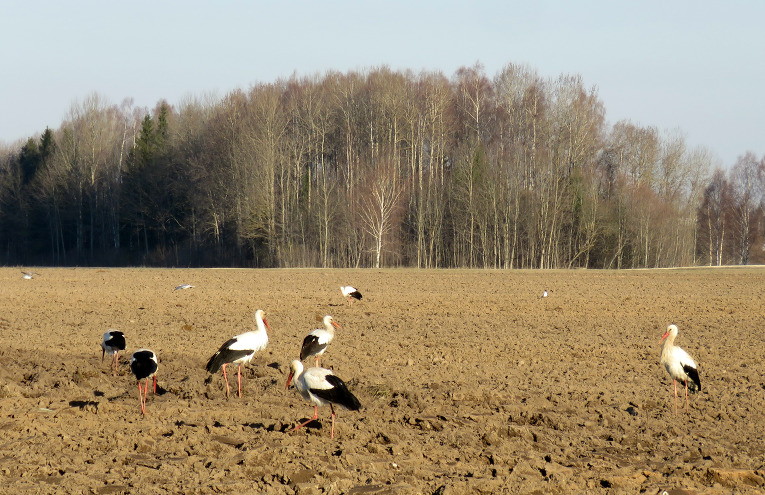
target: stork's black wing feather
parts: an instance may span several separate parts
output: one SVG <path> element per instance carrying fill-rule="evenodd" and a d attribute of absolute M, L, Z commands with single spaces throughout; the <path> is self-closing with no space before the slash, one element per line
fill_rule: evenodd
<path fill-rule="evenodd" d="M 688 390 L 692 392 L 701 391 L 701 385 L 699 376 L 698 371 L 695 367 L 684 365 L 683 369 L 690 379 L 690 381 L 688 384 Z"/>
<path fill-rule="evenodd" d="M 301 347 L 300 358 L 301 361 L 310 355 L 314 355 L 319 352 L 323 349 L 327 347 L 327 344 L 319 344 L 319 338 L 313 334 L 309 334 L 304 339 Z"/>
<path fill-rule="evenodd" d="M 231 338 L 223 344 L 219 350 L 211 357 L 206 366 L 206 370 L 210 373 L 216 373 L 221 367 L 223 365 L 234 361 L 253 352 L 253 350 L 233 350 L 229 347 L 238 341 L 236 338 Z"/>
<path fill-rule="evenodd" d="M 123 332 L 119 331 L 113 331 L 108 335 L 110 335 L 109 339 L 104 344 L 115 349 L 121 350 L 125 350 L 126 346 L 126 341 Z"/>
<path fill-rule="evenodd" d="M 157 371 L 158 367 L 156 361 L 151 358 L 155 355 L 150 351 L 146 350 L 144 351 L 138 351 L 133 354 L 130 365 L 131 370 L 138 380 L 152 376 Z"/>
<path fill-rule="evenodd" d="M 333 386 L 328 389 L 310 389 L 310 392 L 316 396 L 331 403 L 341 405 L 350 410 L 356 410 L 360 409 L 361 405 L 357 398 L 348 390 L 345 384 L 339 377 L 329 374 L 324 379 Z"/>

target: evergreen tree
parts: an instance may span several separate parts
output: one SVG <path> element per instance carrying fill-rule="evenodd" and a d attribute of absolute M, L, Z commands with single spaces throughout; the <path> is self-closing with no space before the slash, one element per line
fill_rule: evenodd
<path fill-rule="evenodd" d="M 42 161 L 42 156 L 36 141 L 32 138 L 29 138 L 27 142 L 22 148 L 18 161 L 21 174 L 21 185 L 26 186 L 34 177 Z"/>

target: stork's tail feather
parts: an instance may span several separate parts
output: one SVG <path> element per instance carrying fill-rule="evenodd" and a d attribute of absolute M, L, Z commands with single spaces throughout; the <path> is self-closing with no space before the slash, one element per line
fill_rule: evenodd
<path fill-rule="evenodd" d="M 701 392 L 701 386 L 700 379 L 697 368 L 692 367 L 687 365 L 683 367 L 685 372 L 689 378 L 688 387 L 689 392 Z"/>
<path fill-rule="evenodd" d="M 223 364 L 226 364 L 222 358 L 222 354 L 219 350 L 211 357 L 206 366 L 206 369 L 209 373 L 213 374 L 218 372 Z"/>
<path fill-rule="evenodd" d="M 355 411 L 360 409 L 361 405 L 357 398 L 348 390 L 346 398 L 346 402 L 341 404 L 348 409 Z"/>
<path fill-rule="evenodd" d="M 225 364 L 232 361 L 234 359 L 229 359 L 230 347 L 237 342 L 236 336 L 226 341 L 210 359 L 205 367 L 209 373 L 216 373 Z M 237 357 L 243 355 L 237 351 L 234 351 L 238 353 Z M 244 355 L 248 352 L 244 351 Z"/>
<path fill-rule="evenodd" d="M 123 332 L 116 331 L 112 332 L 112 336 L 109 344 L 114 348 L 125 351 L 126 345 L 126 341 Z"/>
<path fill-rule="evenodd" d="M 341 405 L 350 410 L 359 410 L 361 407 L 359 400 L 350 392 L 344 382 L 337 376 L 330 374 L 325 378 L 333 387 L 327 390 L 319 390 L 311 389 L 312 393 L 329 401 Z"/>

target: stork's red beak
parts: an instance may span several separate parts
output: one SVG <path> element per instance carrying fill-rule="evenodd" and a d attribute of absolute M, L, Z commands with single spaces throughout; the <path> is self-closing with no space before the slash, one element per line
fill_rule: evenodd
<path fill-rule="evenodd" d="M 286 388 L 288 390 L 294 375 L 294 372 L 291 372 L 288 377 L 288 378 L 285 389 Z"/>
<path fill-rule="evenodd" d="M 669 336 L 669 332 L 667 331 L 662 337 L 660 341 L 661 342 L 662 342 Z"/>
<path fill-rule="evenodd" d="M 271 329 L 266 319 L 264 317 L 263 322 L 269 332 L 271 332 Z"/>
<path fill-rule="evenodd" d="M 335 328 L 342 329 L 341 325 L 334 321 L 332 321 L 332 324 Z"/>

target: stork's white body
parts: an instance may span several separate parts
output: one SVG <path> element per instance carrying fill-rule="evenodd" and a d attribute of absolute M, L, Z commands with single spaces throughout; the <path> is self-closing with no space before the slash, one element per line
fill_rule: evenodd
<path fill-rule="evenodd" d="M 353 299 L 362 300 L 362 294 L 355 287 L 348 285 L 350 286 L 342 286 L 340 287 L 342 295 L 348 298 L 348 305 L 352 304 Z"/>
<path fill-rule="evenodd" d="M 126 343 L 123 332 L 116 330 L 109 330 L 103 334 L 101 345 L 102 349 L 102 361 L 107 354 L 112 358 L 114 369 L 114 376 L 117 376 L 118 358 L 119 352 L 125 350 L 126 346 Z"/>
<path fill-rule="evenodd" d="M 251 331 L 240 334 L 226 341 L 214 355 L 210 359 L 207 364 L 206 368 L 209 373 L 215 373 L 222 367 L 226 384 L 226 395 L 229 396 L 230 390 L 227 378 L 226 366 L 232 363 L 238 365 L 238 394 L 241 398 L 241 368 L 242 364 L 249 363 L 257 352 L 265 349 L 268 343 L 268 336 L 267 329 L 270 329 L 264 315 L 264 310 L 258 309 L 255 314 L 256 325 L 257 329 L 255 331 Z"/>
<path fill-rule="evenodd" d="M 328 345 L 334 338 L 335 332 L 335 328 L 341 328 L 339 324 L 335 321 L 331 315 L 326 315 L 323 319 L 324 328 L 312 330 L 304 339 L 301 348 L 300 357 L 301 361 L 312 356 L 315 358 L 315 365 L 319 366 L 320 362 L 320 358 L 324 353 Z"/>
<path fill-rule="evenodd" d="M 662 347 L 661 358 L 661 362 L 673 380 L 675 399 L 675 414 L 677 414 L 677 388 L 676 383 L 679 380 L 685 383 L 686 410 L 688 409 L 688 393 L 689 389 L 693 392 L 701 390 L 700 380 L 696 363 L 686 351 L 679 347 L 674 345 L 674 341 L 678 334 L 678 327 L 673 324 L 668 326 L 666 333 L 661 337 L 664 342 Z"/>
<path fill-rule="evenodd" d="M 315 415 L 303 423 L 295 427 L 292 432 L 317 419 L 319 406 L 330 405 L 332 422 L 331 433 L 331 438 L 334 437 L 335 412 L 333 405 L 338 404 L 350 410 L 358 410 L 361 406 L 358 400 L 347 388 L 344 382 L 330 370 L 324 368 L 316 367 L 305 369 L 299 360 L 294 360 L 291 364 L 291 372 L 287 381 L 287 389 L 294 379 L 295 387 L 303 398 L 314 404 L 315 408 Z"/>

